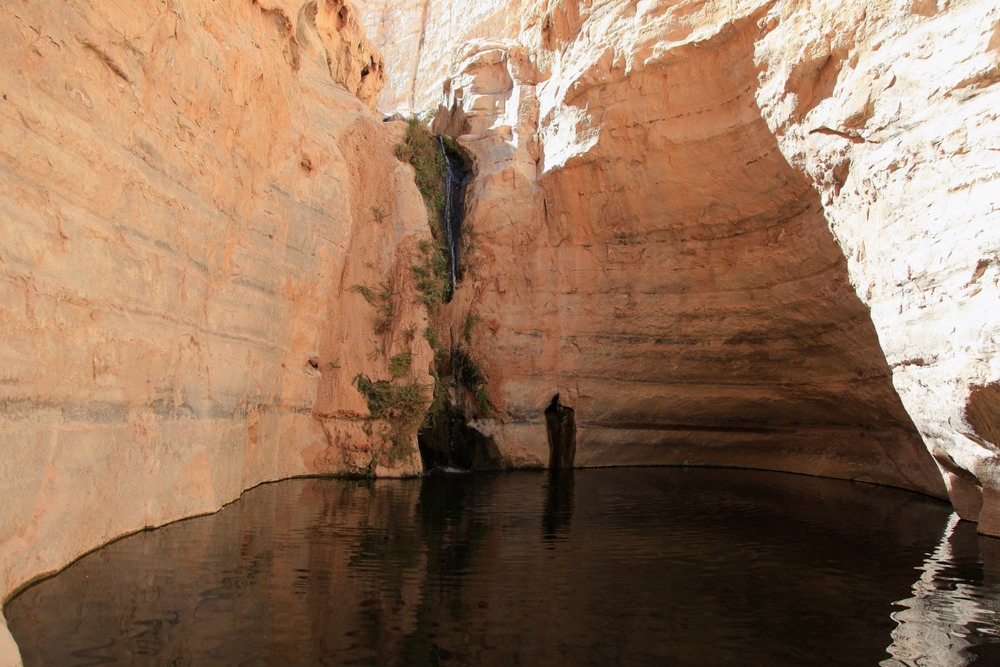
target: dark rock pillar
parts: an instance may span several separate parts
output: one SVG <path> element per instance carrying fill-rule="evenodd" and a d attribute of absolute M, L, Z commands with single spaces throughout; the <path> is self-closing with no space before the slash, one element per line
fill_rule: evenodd
<path fill-rule="evenodd" d="M 560 397 L 557 393 L 545 411 L 545 416 L 550 453 L 549 470 L 573 469 L 576 447 L 576 437 L 575 414 L 574 409 L 560 404 Z"/>

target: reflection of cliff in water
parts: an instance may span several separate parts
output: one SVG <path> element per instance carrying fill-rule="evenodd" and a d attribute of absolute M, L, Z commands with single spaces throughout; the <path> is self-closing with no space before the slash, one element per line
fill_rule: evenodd
<path fill-rule="evenodd" d="M 891 614 L 898 626 L 892 633 L 893 642 L 887 650 L 894 657 L 880 663 L 885 667 L 912 665 L 959 666 L 981 661 L 985 664 L 1000 664 L 1000 597 L 1000 539 L 977 536 L 975 525 L 961 520 L 953 513 L 944 531 L 939 544 L 919 569 L 922 573 L 912 588 L 913 596 L 897 603 L 902 609 Z"/>
<path fill-rule="evenodd" d="M 914 570 L 938 545 L 950 511 L 942 504 L 921 496 L 873 486 L 779 474 L 697 469 L 573 470 L 571 478 L 539 472 L 440 475 L 418 480 L 294 480 L 257 488 L 218 513 L 132 536 L 86 556 L 61 574 L 26 590 L 6 607 L 11 631 L 22 647 L 26 664 L 67 664 L 84 658 L 95 663 L 270 664 L 500 665 L 713 664 L 878 664 L 891 641 L 902 647 L 908 626 L 944 610 L 961 623 L 934 618 L 932 623 L 976 646 L 942 643 L 939 655 L 959 665 L 966 655 L 987 656 L 998 638 L 976 621 L 997 596 L 998 564 L 983 551 L 983 565 L 935 570 L 933 585 L 914 584 Z M 892 619 L 893 603 L 915 591 L 930 592 L 931 602 L 910 604 Z M 954 558 L 967 534 L 960 524 L 946 541 Z M 947 600 L 949 591 L 960 593 L 961 603 Z"/>
<path fill-rule="evenodd" d="M 574 498 L 574 474 L 572 469 L 553 469 L 548 472 L 546 487 L 546 500 L 544 514 L 544 535 L 546 539 L 554 539 L 568 536 L 573 512 Z"/>

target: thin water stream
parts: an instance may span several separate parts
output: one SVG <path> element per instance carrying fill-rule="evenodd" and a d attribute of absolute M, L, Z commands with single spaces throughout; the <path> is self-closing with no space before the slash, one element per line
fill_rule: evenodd
<path fill-rule="evenodd" d="M 449 261 L 450 293 L 453 294 L 460 275 L 460 244 L 465 203 L 465 194 L 469 177 L 469 171 L 462 156 L 449 147 L 444 137 L 439 135 L 437 139 L 445 162 L 445 181 L 444 185 L 445 205 L 442 222 L 442 226 L 448 251 Z"/>
<path fill-rule="evenodd" d="M 218 513 L 131 536 L 92 553 L 58 575 L 26 590 L 5 608 L 11 630 L 28 665 L 166 664 L 195 665 L 893 665 L 1000 664 L 1000 541 L 976 537 L 974 525 L 955 521 L 946 505 L 914 494 L 873 486 L 774 473 L 695 469 L 584 470 L 552 477 L 542 472 L 445 475 L 407 481 L 295 480 L 259 487 Z"/>

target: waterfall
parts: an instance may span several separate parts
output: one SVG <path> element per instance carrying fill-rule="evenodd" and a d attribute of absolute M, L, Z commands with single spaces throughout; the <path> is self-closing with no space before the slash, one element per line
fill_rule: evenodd
<path fill-rule="evenodd" d="M 452 394 L 465 395 L 484 383 L 485 379 L 461 346 L 452 344 L 449 355 L 439 351 L 435 361 L 438 381 L 444 383 L 444 390 L 449 397 L 443 410 L 421 428 L 418 434 L 418 444 L 424 468 L 427 472 L 446 472 L 500 469 L 500 453 L 495 440 L 472 427 L 465 411 L 466 401 L 451 398 Z M 455 291 L 457 282 L 462 279 L 462 228 L 465 209 L 466 189 L 472 175 L 470 164 L 453 142 L 438 134 L 437 139 L 444 165 L 444 203 L 441 222 L 442 240 L 447 249 L 449 281 L 448 302 Z"/>
<path fill-rule="evenodd" d="M 441 223 L 448 252 L 448 258 L 450 285 L 449 294 L 453 294 L 460 275 L 460 261 L 459 256 L 462 219 L 464 215 L 464 204 L 466 187 L 469 179 L 469 171 L 462 156 L 448 145 L 444 138 L 440 134 L 437 138 L 445 164 L 445 205 Z"/>

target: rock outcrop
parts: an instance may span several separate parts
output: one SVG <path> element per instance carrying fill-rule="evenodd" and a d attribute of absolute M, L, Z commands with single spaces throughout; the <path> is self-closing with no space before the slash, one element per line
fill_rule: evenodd
<path fill-rule="evenodd" d="M 870 318 L 849 284 L 844 258 L 827 227 L 818 195 L 784 158 L 755 101 L 757 15 L 748 15 L 694 44 L 672 48 L 668 59 L 630 67 L 606 57 L 584 63 L 602 49 L 576 42 L 557 67 L 585 73 L 572 84 L 555 77 L 542 81 L 518 52 L 488 45 L 465 60 L 449 91 L 455 114 L 439 111 L 437 125 L 465 126 L 462 141 L 477 159 L 480 176 L 472 191 L 469 219 L 479 239 L 472 272 L 453 303 L 459 323 L 472 312 L 483 332 L 470 348 L 490 379 L 491 398 L 500 415 L 480 423 L 518 463 L 548 461 L 543 412 L 556 392 L 577 411 L 577 465 L 666 464 L 739 465 L 860 479 L 942 493 L 939 476 L 896 397 Z M 541 126 L 537 146 L 530 140 L 534 118 Z"/>
<path fill-rule="evenodd" d="M 506 16 L 482 6 L 465 12 L 442 0 L 429 2 L 420 15 L 421 52 L 455 62 L 447 76 L 425 68 L 399 86 L 394 71 L 380 102 L 422 111 L 443 78 L 444 104 L 434 121 L 438 130 L 456 134 L 478 161 L 469 219 L 480 236 L 473 277 L 457 294 L 453 330 L 472 311 L 488 329 L 478 349 L 498 414 L 479 426 L 497 437 L 512 462 L 545 461 L 542 410 L 557 390 L 577 408 L 580 463 L 669 462 L 738 464 L 869 479 L 940 494 L 943 474 L 953 503 L 985 533 L 1000 534 L 996 517 L 998 392 L 997 309 L 1000 198 L 997 187 L 998 9 L 989 2 L 836 3 L 816 2 L 518 2 Z M 385 44 L 392 62 L 414 62 L 406 43 Z M 363 11 L 369 28 L 385 24 L 385 12 L 370 5 Z"/>
<path fill-rule="evenodd" d="M 757 97 L 782 151 L 820 194 L 827 219 L 848 260 L 849 277 L 862 300 L 870 308 L 899 396 L 945 475 L 955 507 L 963 518 L 980 521 L 980 531 L 1000 536 L 1000 442 L 995 427 L 1000 410 L 997 387 L 1000 368 L 1000 176 L 1000 9 L 995 3 L 914 1 L 865 10 L 863 5 L 778 3 L 762 21 L 769 32 L 757 43 L 758 58 L 767 65 Z"/>
<path fill-rule="evenodd" d="M 430 348 L 404 332 L 423 328 L 427 313 L 415 303 L 409 268 L 417 241 L 430 233 L 413 174 L 391 154 L 402 128 L 380 124 L 369 108 L 381 85 L 382 57 L 368 45 L 352 8 L 342 2 L 273 2 L 250 0 L 159 2 L 148 0 L 119 7 L 82 2 L 4 4 L 0 9 L 0 175 L 0 430 L 0 597 L 121 534 L 216 509 L 261 481 L 326 472 L 416 473 L 419 469 L 414 432 L 394 433 L 391 420 L 369 423 L 369 406 L 352 381 L 356 374 L 388 382 L 391 357 L 410 358 L 409 368 L 398 381 L 430 388 Z M 386 290 L 391 317 L 374 328 L 384 303 L 369 306 L 356 284 Z M 16 663 L 16 648 L 0 627 L 0 664 Z"/>
<path fill-rule="evenodd" d="M 400 2 L 396 0 L 357 0 L 369 38 L 387 53 L 390 65 L 386 70 L 387 83 L 378 100 L 378 107 L 386 112 L 425 113 L 434 110 L 440 101 L 441 90 L 450 70 L 458 60 L 466 40 L 511 37 L 521 34 L 524 20 L 535 15 L 533 4 L 530 0 L 513 0 L 506 2 L 495 0 L 419 0 L 415 2 Z"/>

